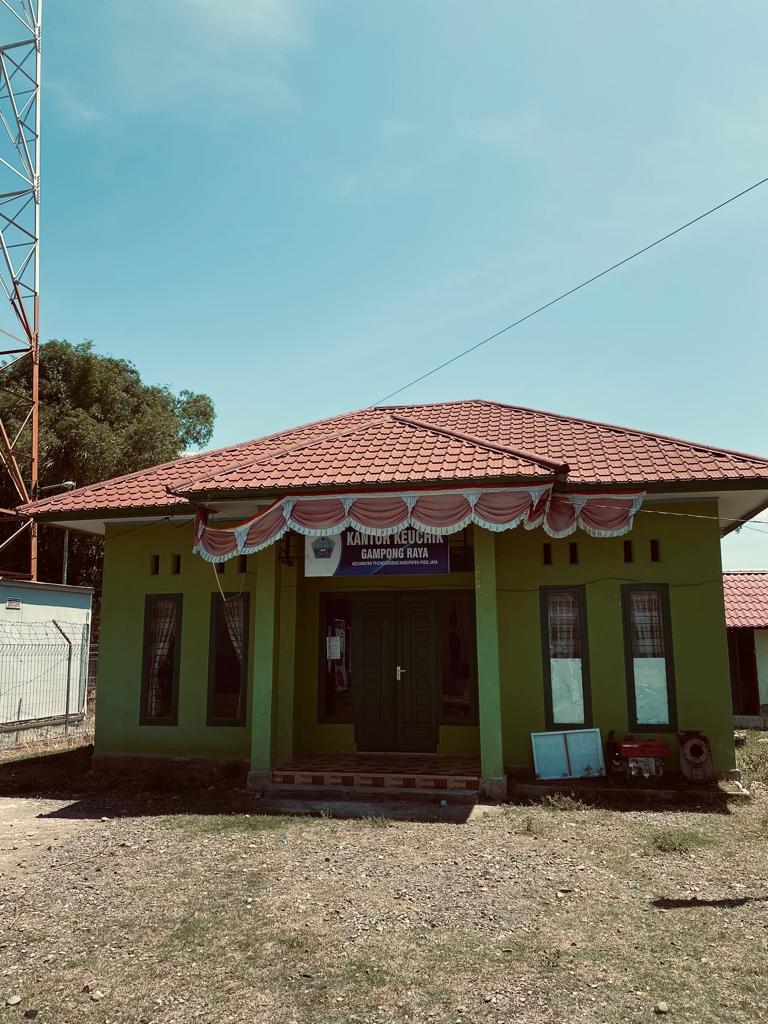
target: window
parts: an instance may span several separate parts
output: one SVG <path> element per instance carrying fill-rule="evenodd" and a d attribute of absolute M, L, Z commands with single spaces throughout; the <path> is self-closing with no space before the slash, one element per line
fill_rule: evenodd
<path fill-rule="evenodd" d="M 175 725 L 177 720 L 182 596 L 178 594 L 165 595 L 148 595 L 145 605 L 144 646 L 140 720 L 141 724 L 156 724 Z"/>
<path fill-rule="evenodd" d="M 246 687 L 248 654 L 249 594 L 221 595 L 217 593 L 212 596 L 209 665 L 208 725 L 241 725 L 245 723 Z"/>
<path fill-rule="evenodd" d="M 217 563 L 216 564 L 216 572 L 219 574 L 224 574 L 226 567 L 226 561 L 222 561 Z"/>
<path fill-rule="evenodd" d="M 160 569 L 160 558 L 159 554 L 154 554 L 150 556 L 150 575 L 159 575 Z"/>
<path fill-rule="evenodd" d="M 320 721 L 352 722 L 351 688 L 352 684 L 351 665 L 351 606 L 348 598 L 326 597 L 321 604 L 320 699 Z"/>
<path fill-rule="evenodd" d="M 543 565 L 552 565 L 552 546 L 550 542 L 545 542 L 542 547 L 543 559 Z"/>
<path fill-rule="evenodd" d="M 633 548 L 631 540 L 626 540 L 623 542 L 624 562 L 627 563 L 633 563 Z"/>
<path fill-rule="evenodd" d="M 248 555 L 240 555 L 238 558 L 238 572 L 242 574 L 247 573 L 248 569 Z"/>
<path fill-rule="evenodd" d="M 545 688 L 545 703 L 548 727 L 559 726 L 588 726 L 591 722 L 591 708 L 585 602 L 583 588 L 541 588 L 542 633 Z"/>
<path fill-rule="evenodd" d="M 441 594 L 439 601 L 440 636 L 441 706 L 440 721 L 444 724 L 474 724 L 477 718 L 476 705 L 476 666 L 475 613 L 473 595 L 469 593 Z"/>
<path fill-rule="evenodd" d="M 571 565 L 575 565 L 579 563 L 578 550 L 578 546 L 577 542 L 569 542 L 569 562 Z"/>
<path fill-rule="evenodd" d="M 657 539 L 650 539 L 650 560 L 653 562 L 658 562 L 661 560 L 659 540 Z"/>
<path fill-rule="evenodd" d="M 172 557 L 172 564 L 171 573 L 174 575 L 179 575 L 181 572 L 181 554 L 174 554 Z"/>
<path fill-rule="evenodd" d="M 672 730 L 675 726 L 674 687 L 668 592 L 667 586 L 651 586 L 630 584 L 622 586 L 628 691 L 631 728 L 653 730 Z"/>

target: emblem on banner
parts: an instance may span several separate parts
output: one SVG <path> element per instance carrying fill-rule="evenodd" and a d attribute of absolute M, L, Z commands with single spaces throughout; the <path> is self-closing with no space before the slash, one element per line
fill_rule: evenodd
<path fill-rule="evenodd" d="M 336 543 L 330 538 L 323 536 L 314 540 L 311 545 L 314 556 L 318 559 L 329 559 L 332 555 Z"/>

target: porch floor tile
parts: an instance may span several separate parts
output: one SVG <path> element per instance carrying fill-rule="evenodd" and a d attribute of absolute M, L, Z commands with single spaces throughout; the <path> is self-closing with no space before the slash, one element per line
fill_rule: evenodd
<path fill-rule="evenodd" d="M 271 773 L 272 782 L 280 785 L 313 786 L 350 786 L 364 788 L 453 790 L 475 790 L 479 787 L 480 767 L 479 759 L 423 754 L 394 752 L 390 753 L 368 753 L 297 755 L 276 764 Z"/>

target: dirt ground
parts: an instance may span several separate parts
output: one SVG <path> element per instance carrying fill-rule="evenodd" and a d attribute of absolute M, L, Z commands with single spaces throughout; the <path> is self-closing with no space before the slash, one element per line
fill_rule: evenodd
<path fill-rule="evenodd" d="M 457 822 L 260 815 L 258 802 L 232 789 L 142 790 L 134 784 L 90 778 L 87 749 L 0 762 L 0 1021 L 188 1024 L 402 1022 L 474 1022 L 604 1024 L 666 1019 L 708 1024 L 768 1021 L 768 800 L 764 786 L 768 749 L 754 738 L 744 756 L 755 794 L 748 803 L 687 810 L 590 808 L 566 798 L 549 805 L 503 807 Z"/>

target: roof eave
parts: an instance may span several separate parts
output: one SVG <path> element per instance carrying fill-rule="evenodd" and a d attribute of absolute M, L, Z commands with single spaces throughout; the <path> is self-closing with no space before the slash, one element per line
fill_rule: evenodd
<path fill-rule="evenodd" d="M 38 513 L 33 510 L 23 513 L 23 518 L 31 518 L 40 523 L 54 523 L 65 522 L 69 520 L 78 521 L 90 518 L 95 519 L 135 518 L 153 516 L 163 518 L 173 515 L 185 514 L 194 516 L 195 510 L 194 506 L 186 502 L 166 506 L 94 507 L 85 507 L 78 509 L 57 510 L 51 509 Z"/>
<path fill-rule="evenodd" d="M 750 520 L 754 518 L 764 511 L 768 510 L 768 497 L 767 499 L 750 511 L 744 518 L 746 520 Z M 721 536 L 726 536 L 741 527 L 742 523 L 734 522 L 721 530 Z"/>
<path fill-rule="evenodd" d="M 401 489 L 430 491 L 455 487 L 501 486 L 547 484 L 555 481 L 554 473 L 526 476 L 511 476 L 490 477 L 479 479 L 475 477 L 463 478 L 439 479 L 427 481 L 423 479 L 368 482 L 354 482 L 325 485 L 251 489 L 241 488 L 214 490 L 186 491 L 182 494 L 192 503 L 203 504 L 213 501 L 240 500 L 273 500 L 288 495 L 308 495 L 387 491 Z"/>
<path fill-rule="evenodd" d="M 760 503 L 743 518 L 749 519 L 768 509 L 768 477 L 719 480 L 697 478 L 684 480 L 678 479 L 650 481 L 631 479 L 600 482 L 560 480 L 553 474 L 538 474 L 530 476 L 503 476 L 482 478 L 457 478 L 427 481 L 421 480 L 402 480 L 340 483 L 332 486 L 302 486 L 279 488 L 202 490 L 185 492 L 167 505 L 105 506 L 84 506 L 77 509 L 61 509 L 49 508 L 36 513 L 34 505 L 27 506 L 21 514 L 42 523 L 61 523 L 91 519 L 137 518 L 151 516 L 162 518 L 173 515 L 193 514 L 197 504 L 233 500 L 273 501 L 286 495 L 312 495 L 351 492 L 371 492 L 401 488 L 432 490 L 449 487 L 496 486 L 553 483 L 572 492 L 597 492 L 610 493 L 619 490 L 640 489 L 648 494 L 676 492 L 681 494 L 766 489 L 766 500 Z M 739 524 L 735 523 L 723 529 L 723 536 L 737 528 Z"/>

